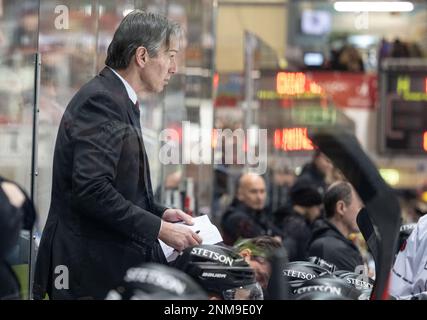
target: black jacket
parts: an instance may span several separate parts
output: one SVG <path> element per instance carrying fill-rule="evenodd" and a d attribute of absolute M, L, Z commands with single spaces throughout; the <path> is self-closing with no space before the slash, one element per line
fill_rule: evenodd
<path fill-rule="evenodd" d="M 301 261 L 307 258 L 308 243 L 312 234 L 311 225 L 310 221 L 300 214 L 294 211 L 290 204 L 280 208 L 274 213 L 275 219 L 275 224 L 280 227 L 284 235 L 283 244 L 287 251 L 289 261 Z"/>
<path fill-rule="evenodd" d="M 67 107 L 61 121 L 54 151 L 52 196 L 48 218 L 43 232 L 37 259 L 33 292 L 35 299 L 42 299 L 47 291 L 51 299 L 104 299 L 108 291 L 120 282 L 126 270 L 130 267 L 150 259 L 152 248 L 158 246 L 157 239 L 163 213 L 166 208 L 154 203 L 150 177 L 149 166 L 140 127 L 139 112 L 130 99 L 122 82 L 107 66 L 102 72 L 79 90 Z M 59 266 L 67 267 L 69 278 L 69 287 L 65 289 L 62 280 L 65 274 Z"/>
<path fill-rule="evenodd" d="M 266 211 L 256 211 L 248 207 L 243 203 L 235 199 L 222 216 L 221 222 L 221 226 L 224 243 L 228 245 L 232 245 L 240 238 L 251 238 L 263 235 L 276 236 L 274 235 L 282 236 L 281 231 L 273 223 L 271 218 Z"/>
<path fill-rule="evenodd" d="M 358 249 L 349 239 L 345 238 L 341 232 L 331 223 L 328 220 L 320 219 L 315 222 L 313 229 L 313 235 L 310 241 L 309 248 L 309 256 L 316 256 L 336 265 L 337 269 L 355 272 L 357 266 L 363 265 L 363 259 Z"/>

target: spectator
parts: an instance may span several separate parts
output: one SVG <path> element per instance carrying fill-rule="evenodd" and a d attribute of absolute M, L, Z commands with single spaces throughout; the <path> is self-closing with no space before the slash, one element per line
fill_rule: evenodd
<path fill-rule="evenodd" d="M 224 243 L 228 245 L 232 245 L 240 238 L 251 238 L 262 235 L 277 236 L 281 236 L 280 230 L 274 226 L 272 219 L 264 208 L 266 200 L 266 186 L 264 180 L 261 176 L 252 173 L 248 173 L 241 176 L 238 183 L 237 193 L 235 198 L 224 214 L 221 221 L 221 226 L 223 235 Z"/>
<path fill-rule="evenodd" d="M 36 53 L 37 49 L 38 27 L 39 21 L 38 4 L 35 2 L 24 2 L 20 10 L 20 14 L 19 18 L 17 22 L 17 27 L 14 31 L 11 41 L 9 55 L 10 58 L 15 59 L 20 62 L 30 61 L 30 56 L 32 56 Z"/>
<path fill-rule="evenodd" d="M 269 212 L 272 212 L 285 205 L 289 200 L 289 191 L 293 184 L 295 183 L 296 177 L 293 171 L 290 168 L 286 167 L 284 168 L 280 168 L 273 170 L 270 174 L 270 181 L 268 184 L 268 201 L 267 207 Z"/>
<path fill-rule="evenodd" d="M 408 49 L 410 57 L 418 58 L 422 58 L 424 55 L 422 50 L 418 44 L 414 42 L 413 42 L 408 45 Z"/>
<path fill-rule="evenodd" d="M 305 260 L 307 256 L 307 246 L 312 234 L 311 227 L 314 221 L 320 216 L 322 201 L 321 195 L 317 189 L 305 180 L 300 180 L 290 189 L 290 202 L 288 205 L 278 209 L 274 214 L 276 224 L 282 231 L 284 236 L 283 243 L 288 252 L 289 257 L 289 261 Z"/>
<path fill-rule="evenodd" d="M 326 219 L 320 219 L 313 225 L 313 235 L 310 241 L 309 248 L 309 256 L 317 256 L 335 265 L 338 270 L 345 270 L 355 272 L 357 267 L 364 264 L 362 257 L 358 249 L 349 238 L 350 234 L 359 231 L 356 219 L 362 205 L 361 201 L 350 183 L 342 181 L 332 184 L 324 196 L 324 206 L 326 215 Z"/>
<path fill-rule="evenodd" d="M 321 195 L 323 195 L 327 187 L 327 183 L 326 180 L 329 175 L 331 175 L 333 169 L 333 165 L 329 158 L 324 154 L 318 150 L 316 150 L 313 156 L 312 161 L 304 166 L 301 173 L 298 178 L 297 181 L 303 180 L 317 188 Z"/>
<path fill-rule="evenodd" d="M 379 54 L 379 58 L 381 59 L 386 58 L 390 56 L 391 50 L 392 48 L 390 43 L 384 38 L 382 38 L 380 43 Z"/>
<path fill-rule="evenodd" d="M 400 39 L 396 38 L 393 43 L 393 46 L 391 52 L 391 57 L 395 58 L 399 58 L 410 57 L 410 54 L 409 49 L 406 43 L 400 41 Z"/>
<path fill-rule="evenodd" d="M 344 47 L 339 56 L 339 60 L 340 69 L 344 71 L 359 72 L 363 72 L 364 70 L 364 65 L 363 60 L 361 56 L 355 47 L 348 45 Z"/>

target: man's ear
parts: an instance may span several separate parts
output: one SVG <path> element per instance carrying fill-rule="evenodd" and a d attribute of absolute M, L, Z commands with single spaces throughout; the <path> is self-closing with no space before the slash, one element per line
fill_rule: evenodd
<path fill-rule="evenodd" d="M 252 251 L 248 248 L 245 249 L 242 250 L 242 252 L 241 250 L 239 254 L 244 258 L 248 258 L 252 255 Z"/>
<path fill-rule="evenodd" d="M 344 201 L 340 200 L 336 203 L 336 212 L 341 216 L 343 216 L 345 211 L 346 206 Z"/>
<path fill-rule="evenodd" d="M 135 52 L 135 60 L 137 65 L 141 67 L 144 67 L 148 59 L 148 53 L 146 48 L 142 46 L 141 46 L 137 48 Z"/>

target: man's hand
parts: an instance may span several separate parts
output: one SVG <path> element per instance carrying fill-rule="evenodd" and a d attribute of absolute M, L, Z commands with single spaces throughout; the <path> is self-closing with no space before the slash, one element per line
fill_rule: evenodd
<path fill-rule="evenodd" d="M 193 246 L 200 244 L 202 240 L 200 236 L 184 225 L 162 221 L 159 233 L 159 239 L 175 249 L 180 252 L 188 247 Z"/>
<path fill-rule="evenodd" d="M 168 222 L 177 222 L 182 221 L 189 225 L 194 225 L 192 217 L 181 210 L 179 209 L 167 209 L 163 214 L 162 219 Z"/>

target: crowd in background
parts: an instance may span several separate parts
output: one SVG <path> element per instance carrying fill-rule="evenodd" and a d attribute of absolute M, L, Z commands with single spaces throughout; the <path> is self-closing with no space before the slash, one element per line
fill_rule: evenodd
<path fill-rule="evenodd" d="M 344 41 L 344 44 L 336 48 L 331 49 L 328 55 L 320 69 L 349 72 L 363 72 L 367 71 L 368 58 L 366 53 L 355 45 Z M 389 41 L 383 38 L 376 47 L 375 51 L 377 52 L 376 63 L 379 69 L 383 60 L 387 58 L 420 58 L 424 57 L 424 52 L 416 42 L 404 41 L 396 37 L 393 41 Z"/>

